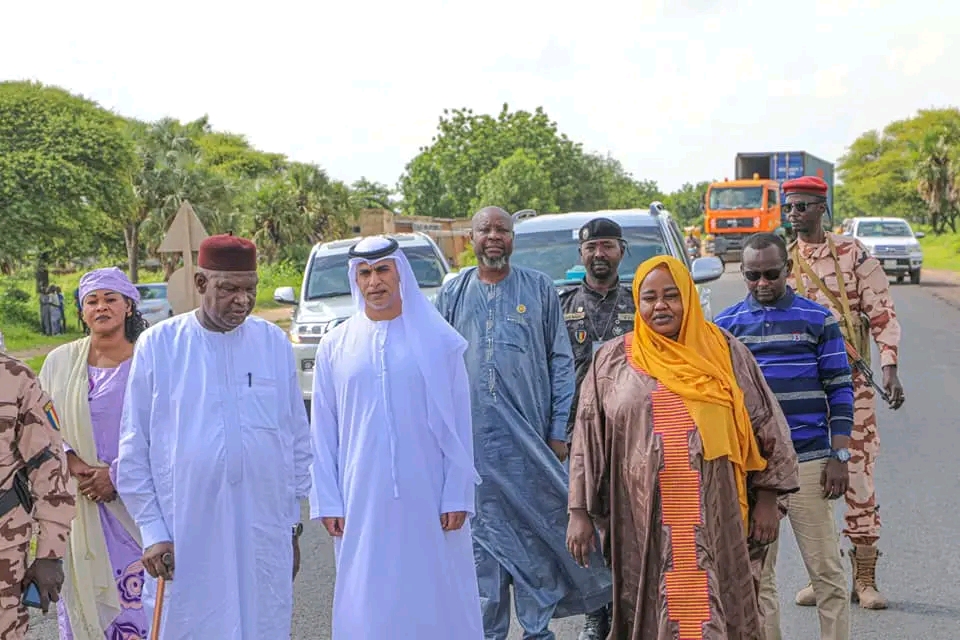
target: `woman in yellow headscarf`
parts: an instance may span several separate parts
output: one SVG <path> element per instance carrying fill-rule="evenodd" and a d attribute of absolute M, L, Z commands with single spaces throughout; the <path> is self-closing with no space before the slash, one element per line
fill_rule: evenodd
<path fill-rule="evenodd" d="M 777 497 L 799 487 L 798 466 L 785 418 L 749 350 L 727 333 L 705 320 L 694 283 L 685 265 L 670 256 L 658 256 L 641 264 L 632 283 L 636 314 L 634 333 L 598 349 L 582 387 L 571 451 L 568 548 L 581 564 L 594 544 L 594 526 L 599 530 L 603 551 L 614 577 L 612 638 L 623 640 L 660 639 L 763 640 L 763 627 L 758 602 L 758 579 L 767 544 L 776 539 L 779 526 Z"/>

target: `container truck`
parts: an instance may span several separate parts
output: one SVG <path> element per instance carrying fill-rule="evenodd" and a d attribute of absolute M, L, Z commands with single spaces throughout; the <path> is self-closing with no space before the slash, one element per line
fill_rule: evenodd
<path fill-rule="evenodd" d="M 780 206 L 783 198 L 781 186 L 784 181 L 804 176 L 818 176 L 828 184 L 828 204 L 831 217 L 833 210 L 834 165 L 806 152 L 738 153 L 735 160 L 734 180 L 726 179 L 709 184 L 703 204 L 706 239 L 706 254 L 718 256 L 725 260 L 739 257 L 743 242 L 753 232 L 774 232 L 784 224 Z"/>

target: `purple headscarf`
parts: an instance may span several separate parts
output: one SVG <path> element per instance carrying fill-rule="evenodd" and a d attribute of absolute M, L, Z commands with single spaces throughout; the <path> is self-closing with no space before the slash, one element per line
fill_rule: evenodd
<path fill-rule="evenodd" d="M 136 303 L 140 303 L 140 295 L 138 290 L 131 282 L 125 273 L 117 267 L 112 267 L 95 270 L 87 273 L 82 276 L 79 283 L 79 296 L 81 301 L 91 292 L 99 290 L 105 290 L 117 292 L 131 299 Z"/>

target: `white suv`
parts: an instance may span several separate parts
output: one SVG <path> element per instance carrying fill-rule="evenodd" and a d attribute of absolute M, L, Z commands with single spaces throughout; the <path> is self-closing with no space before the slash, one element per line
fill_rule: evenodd
<path fill-rule="evenodd" d="M 348 251 L 361 237 L 316 244 L 309 256 L 299 297 L 293 287 L 280 287 L 274 291 L 274 301 L 294 306 L 289 334 L 294 350 L 299 383 L 304 400 L 309 404 L 312 394 L 315 357 L 318 343 L 327 332 L 350 317 L 355 311 L 348 275 Z M 396 240 L 407 258 L 423 292 L 433 301 L 450 268 L 435 242 L 423 232 L 387 234 Z"/>
<path fill-rule="evenodd" d="M 858 217 L 851 220 L 845 230 L 845 235 L 850 235 L 861 241 L 871 254 L 881 262 L 884 272 L 890 276 L 895 276 L 898 283 L 902 283 L 908 273 L 912 284 L 920 284 L 923 255 L 918 239 L 924 237 L 924 232 L 914 232 L 907 221 L 901 218 L 883 217 Z"/>

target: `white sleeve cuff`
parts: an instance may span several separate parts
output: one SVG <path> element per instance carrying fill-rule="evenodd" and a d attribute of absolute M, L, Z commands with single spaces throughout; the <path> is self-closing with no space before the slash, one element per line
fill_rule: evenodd
<path fill-rule="evenodd" d="M 144 550 L 156 544 L 163 542 L 173 542 L 172 537 L 169 533 L 165 524 L 162 519 L 158 519 L 144 526 L 140 527 Z"/>

